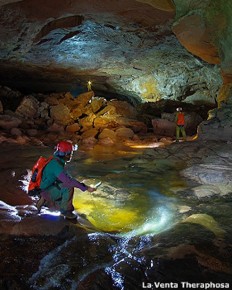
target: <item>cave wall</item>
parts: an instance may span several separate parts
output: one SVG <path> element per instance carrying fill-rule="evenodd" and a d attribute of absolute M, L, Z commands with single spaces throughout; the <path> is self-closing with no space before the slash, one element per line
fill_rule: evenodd
<path fill-rule="evenodd" d="M 232 40 L 232 22 L 231 18 L 232 12 L 232 2 L 229 0 L 222 1 L 210 0 L 205 1 L 189 0 L 185 1 L 175 0 L 176 12 L 176 16 L 173 25 L 173 31 L 180 42 L 186 49 L 194 55 L 211 64 L 219 65 L 221 77 L 223 81 L 216 98 L 217 98 L 218 109 L 209 112 L 208 121 L 203 122 L 199 127 L 198 132 L 198 137 L 202 139 L 207 139 L 232 140 L 232 132 L 231 128 L 232 114 L 231 115 L 232 108 L 231 104 L 232 100 L 232 92 L 231 88 L 232 78 L 232 56 L 231 52 Z"/>

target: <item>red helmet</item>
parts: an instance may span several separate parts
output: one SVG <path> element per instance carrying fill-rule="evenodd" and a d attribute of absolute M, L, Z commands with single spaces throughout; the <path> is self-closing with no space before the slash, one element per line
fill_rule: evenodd
<path fill-rule="evenodd" d="M 60 155 L 66 155 L 71 154 L 73 150 L 73 146 L 71 142 L 72 141 L 60 141 L 56 146 L 56 152 L 61 153 Z"/>

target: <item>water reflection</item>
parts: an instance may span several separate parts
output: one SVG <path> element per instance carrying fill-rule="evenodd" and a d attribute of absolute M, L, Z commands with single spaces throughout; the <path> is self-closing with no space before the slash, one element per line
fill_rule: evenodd
<path fill-rule="evenodd" d="M 75 159 L 71 171 L 78 170 L 78 174 L 77 178 L 80 180 L 82 176 L 91 176 L 89 180 L 83 180 L 89 185 L 102 181 L 101 185 L 96 192 L 91 193 L 75 190 L 74 201 L 75 208 L 78 213 L 86 215 L 87 219 L 97 228 L 103 231 L 126 234 L 131 237 L 134 236 L 148 234 L 155 234 L 170 228 L 175 222 L 175 216 L 177 200 L 171 195 L 170 186 L 184 186 L 184 182 L 177 177 L 177 170 L 173 170 L 173 166 L 166 162 L 162 161 L 154 163 L 154 160 L 143 160 L 141 155 L 137 160 L 133 158 L 123 156 L 112 161 L 110 159 L 101 161 L 91 158 L 82 161 Z"/>

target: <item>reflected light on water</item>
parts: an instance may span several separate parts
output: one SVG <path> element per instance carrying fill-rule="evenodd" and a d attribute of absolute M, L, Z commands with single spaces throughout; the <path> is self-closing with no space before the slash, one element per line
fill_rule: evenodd
<path fill-rule="evenodd" d="M 42 208 L 40 213 L 39 215 L 44 218 L 50 220 L 59 220 L 61 216 L 61 215 L 60 211 L 52 211 L 48 209 L 44 208 Z"/>
<path fill-rule="evenodd" d="M 171 211 L 168 207 L 162 206 L 155 207 L 149 210 L 149 211 L 141 206 L 137 208 L 133 207 L 133 200 L 129 206 L 124 203 L 117 204 L 117 201 L 98 197 L 92 197 L 90 193 L 83 193 L 85 194 L 78 193 L 74 195 L 74 206 L 79 214 L 84 214 L 93 225 L 100 230 L 109 232 L 120 233 L 120 236 L 128 237 L 139 236 L 149 234 L 156 234 L 165 230 L 171 227 L 173 216 Z"/>
<path fill-rule="evenodd" d="M 149 234 L 154 235 L 166 230 L 172 226 L 173 224 L 172 222 L 173 216 L 170 210 L 164 207 L 160 207 L 156 209 L 152 211 L 152 212 L 145 222 L 137 228 L 133 230 L 130 232 L 126 233 L 126 236 L 129 237 L 145 235 Z M 125 234 L 122 235 L 125 236 Z"/>
<path fill-rule="evenodd" d="M 88 220 L 97 228 L 104 231 L 113 232 L 127 232 L 140 224 L 142 218 L 140 213 L 131 207 L 122 205 L 118 206 L 116 200 L 110 200 L 98 197 L 92 197 L 90 193 L 83 193 L 85 194 L 79 193 L 75 194 L 73 201 L 74 206 L 78 213 L 86 215 Z"/>
<path fill-rule="evenodd" d="M 156 143 L 144 144 L 138 144 L 130 145 L 131 148 L 136 148 L 140 149 L 147 148 L 156 148 L 165 144 L 161 143 L 162 142 L 154 142 Z"/>
<path fill-rule="evenodd" d="M 42 208 L 41 210 L 41 214 L 47 214 L 55 216 L 60 216 L 60 211 L 52 211 L 45 208 Z"/>

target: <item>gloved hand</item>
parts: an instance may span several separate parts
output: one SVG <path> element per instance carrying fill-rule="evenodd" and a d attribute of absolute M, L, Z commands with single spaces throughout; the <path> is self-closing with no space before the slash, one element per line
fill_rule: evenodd
<path fill-rule="evenodd" d="M 88 192 L 92 192 L 96 190 L 96 188 L 88 186 L 87 190 Z"/>

